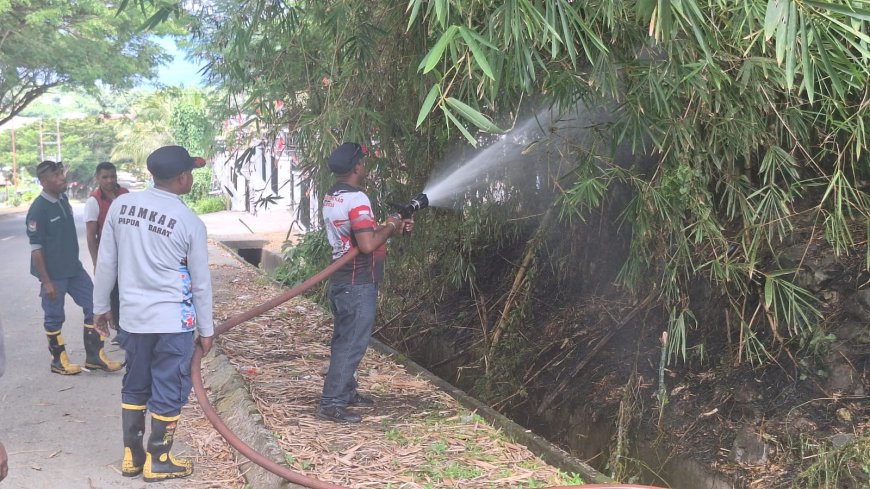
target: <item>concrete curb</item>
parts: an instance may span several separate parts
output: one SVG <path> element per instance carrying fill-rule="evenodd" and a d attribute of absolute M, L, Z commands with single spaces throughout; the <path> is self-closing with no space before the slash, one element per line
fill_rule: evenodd
<path fill-rule="evenodd" d="M 264 456 L 277 463 L 284 463 L 284 453 L 265 426 L 262 417 L 243 380 L 235 368 L 223 354 L 211 354 L 203 359 L 203 383 L 213 394 L 213 405 L 228 428 L 252 448 Z M 286 481 L 242 456 L 234 449 L 237 460 L 241 461 L 240 469 L 246 481 L 246 488 L 255 489 L 286 488 L 304 488 Z"/>
<path fill-rule="evenodd" d="M 212 391 L 216 409 L 229 428 L 248 444 L 265 456 L 278 463 L 284 463 L 283 452 L 264 425 L 260 414 L 247 389 L 242 377 L 223 355 L 213 352 L 204 359 L 204 382 Z M 509 419 L 478 400 L 433 374 L 409 358 L 376 339 L 371 337 L 370 346 L 393 361 L 406 367 L 408 371 L 424 378 L 454 398 L 464 407 L 475 412 L 495 427 L 501 429 L 519 443 L 527 447 L 547 463 L 566 472 L 579 474 L 588 483 L 608 483 L 614 481 L 587 464 Z M 303 488 L 298 485 L 290 483 L 247 460 L 241 465 L 243 474 L 251 489 L 288 488 Z M 250 267 L 277 284 L 269 275 L 246 261 L 231 248 L 222 242 L 215 241 L 221 248 L 236 258 L 242 266 Z"/>
<path fill-rule="evenodd" d="M 219 348 L 215 348 L 203 360 L 203 383 L 211 392 L 214 407 L 227 427 L 248 445 L 265 457 L 279 464 L 285 465 L 284 453 L 265 425 L 257 407 L 242 377 L 226 356 L 218 352 Z M 237 460 L 241 461 L 240 469 L 246 482 L 246 489 L 304 489 L 304 487 L 287 481 L 252 462 L 233 449 Z M 253 266 L 222 242 L 215 241 L 222 249 L 234 257 L 240 265 L 250 267 L 262 274 L 261 270 Z"/>

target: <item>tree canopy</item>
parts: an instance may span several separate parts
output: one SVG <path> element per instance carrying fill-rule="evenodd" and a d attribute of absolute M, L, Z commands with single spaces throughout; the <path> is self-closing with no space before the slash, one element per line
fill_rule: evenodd
<path fill-rule="evenodd" d="M 131 87 L 138 79 L 153 77 L 156 66 L 165 59 L 161 49 L 147 37 L 152 33 L 139 31 L 144 18 L 137 11 L 117 12 L 109 3 L 99 0 L 6 0 L 0 2 L 0 126 L 19 113 L 30 103 L 53 87 L 97 89 L 98 85 L 121 88 Z"/>
<path fill-rule="evenodd" d="M 471 156 L 475 145 L 498 149 L 497 155 L 479 163 L 475 185 L 452 187 L 461 210 L 421 212 L 412 240 L 402 241 L 385 284 L 381 310 L 388 319 L 378 334 L 398 345 L 448 338 L 460 353 L 436 365 L 462 358 L 455 378 L 475 376 L 473 395 L 509 409 L 533 398 L 539 415 L 572 385 L 588 348 L 564 346 L 594 337 L 577 332 L 617 324 L 643 309 L 637 332 L 661 346 L 660 358 L 645 357 L 637 363 L 659 364 L 659 413 L 668 402 L 665 366 L 680 363 L 691 372 L 693 359 L 720 366 L 793 365 L 808 377 L 819 373 L 809 366 L 831 346 L 830 325 L 815 294 L 801 285 L 801 260 L 784 259 L 782 249 L 797 245 L 796 228 L 811 245 L 823 241 L 837 253 L 861 256 L 870 269 L 870 133 L 870 3 L 866 0 L 622 0 L 383 0 L 215 1 L 195 4 L 136 0 L 156 20 L 191 14 L 195 48 L 209 61 L 208 76 L 227 91 L 227 108 L 249 116 L 261 131 L 293 130 L 305 173 L 320 190 L 333 182 L 323 163 L 337 143 L 356 140 L 375 146 L 368 189 L 376 205 L 406 199 L 424 187 L 439 162 Z M 557 122 L 545 121 L 537 139 L 508 147 L 501 136 L 534 115 L 551 114 Z M 291 255 L 293 266 L 321 263 L 307 258 L 325 249 L 323 236 L 309 235 Z M 519 160 L 526 179 L 510 180 L 500 163 Z M 717 347 L 714 359 L 705 356 L 705 344 Z M 530 379 L 548 377 L 535 392 Z"/>
<path fill-rule="evenodd" d="M 379 151 L 376 191 L 383 200 L 411 195 L 426 182 L 435 164 L 459 141 L 475 144 L 543 107 L 553 107 L 584 125 L 582 139 L 571 133 L 543 135 L 542 139 L 563 138 L 569 147 L 537 163 L 547 168 L 528 181 L 541 181 L 561 222 L 575 226 L 597 213 L 618 214 L 610 223 L 630 238 L 615 281 L 630 291 L 654 290 L 671 311 L 671 359 L 685 353 L 685 329 L 695 318 L 688 284 L 700 276 L 722 285 L 731 301 L 733 327 L 750 339 L 762 328 L 797 338 L 815 334 L 819 317 L 810 294 L 784 279 L 790 273 L 768 265 L 769 249 L 786 238 L 796 219 L 810 214 L 837 252 L 848 252 L 863 241 L 853 225 L 870 219 L 870 198 L 861 182 L 870 175 L 868 121 L 870 117 L 870 4 L 866 1 L 769 0 L 664 2 L 649 0 L 575 2 L 564 0 L 509 1 L 431 0 L 336 1 L 218 0 L 194 8 L 192 29 L 199 52 L 210 61 L 207 73 L 230 94 L 227 106 L 255 116 L 265 129 L 294 129 L 312 177 L 322 186 L 330 177 L 321 165 L 329 151 L 344 139 L 372 142 Z M 509 216 L 546 210 L 526 203 L 496 176 L 490 179 L 489 200 L 477 193 L 464 196 L 478 208 L 454 229 L 458 243 L 446 239 L 440 269 L 457 284 L 475 289 L 474 255 L 483 241 L 519 231 Z M 158 20 L 185 13 L 180 4 L 140 0 L 136 3 Z M 507 296 L 516 302 L 531 301 L 535 274 L 518 274 L 520 295 Z M 742 344 L 739 359 L 759 360 L 757 345 Z M 526 307 L 504 307 L 504 314 L 529 314 Z M 501 206 L 482 205 L 498 194 Z M 759 302 L 745 302 L 747 295 L 758 295 Z M 627 191 L 627 201 L 613 198 Z M 592 121 L 588 113 L 605 113 Z"/>

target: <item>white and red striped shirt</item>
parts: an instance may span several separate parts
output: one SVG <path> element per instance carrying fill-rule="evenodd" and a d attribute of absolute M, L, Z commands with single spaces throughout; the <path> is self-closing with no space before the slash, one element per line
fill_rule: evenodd
<path fill-rule="evenodd" d="M 359 189 L 344 183 L 337 183 L 327 191 L 323 204 L 323 214 L 329 242 L 332 247 L 332 256 L 334 261 L 348 252 L 352 247 L 357 245 L 354 235 L 363 232 L 374 232 L 377 227 L 377 222 L 371 208 L 370 201 L 366 194 Z M 382 245 L 370 254 L 360 253 L 355 259 L 338 270 L 332 275 L 331 280 L 336 283 L 364 284 L 369 283 L 379 283 L 383 276 L 385 254 L 385 246 Z"/>

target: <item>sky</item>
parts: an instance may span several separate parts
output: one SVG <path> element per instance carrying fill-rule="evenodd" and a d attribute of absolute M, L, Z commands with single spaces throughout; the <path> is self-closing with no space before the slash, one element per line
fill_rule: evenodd
<path fill-rule="evenodd" d="M 191 62 L 186 59 L 186 53 L 178 48 L 172 38 L 168 37 L 153 38 L 156 43 L 162 46 L 173 59 L 166 64 L 158 68 L 158 82 L 162 84 L 170 86 L 199 87 L 203 86 L 203 81 L 199 72 L 204 63 Z"/>

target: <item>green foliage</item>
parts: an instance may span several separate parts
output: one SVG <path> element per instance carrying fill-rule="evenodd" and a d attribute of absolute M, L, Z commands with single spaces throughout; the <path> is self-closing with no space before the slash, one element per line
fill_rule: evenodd
<path fill-rule="evenodd" d="M 283 251 L 284 255 L 284 263 L 274 271 L 275 279 L 284 284 L 292 286 L 300 283 L 309 278 L 327 266 L 331 263 L 331 247 L 328 242 L 325 231 L 321 230 L 307 233 L 302 237 L 300 242 L 294 245 L 289 243 L 285 244 Z M 315 299 L 322 303 L 325 297 L 325 287 L 321 287 L 314 291 Z"/>
<path fill-rule="evenodd" d="M 576 473 L 570 472 L 566 472 L 560 471 L 560 475 L 562 484 L 570 486 L 573 485 L 581 485 L 585 483 L 581 475 Z"/>
<path fill-rule="evenodd" d="M 865 240 L 849 224 L 870 220 L 870 199 L 858 180 L 870 168 L 866 81 L 870 76 L 867 2 L 844 5 L 824 2 L 710 2 L 590 1 L 490 2 L 427 0 L 397 2 L 255 0 L 243 3 L 221 0 L 194 9 L 195 48 L 210 59 L 209 73 L 231 97 L 228 104 L 250 116 L 247 137 L 275 136 L 283 127 L 293 131 L 302 157 L 300 166 L 319 193 L 333 182 L 321 163 L 340 141 L 362 141 L 378 148 L 368 189 L 375 203 L 399 201 L 423 187 L 436 163 L 458 145 L 486 144 L 486 137 L 541 106 L 554 106 L 577 120 L 583 131 L 557 131 L 545 137 L 569 142 L 539 159 L 540 172 L 518 183 L 493 170 L 481 176 L 475 189 L 454 189 L 464 211 L 421 220 L 416 244 L 409 244 L 388 285 L 399 294 L 411 280 L 432 293 L 448 288 L 516 303 L 505 323 L 506 338 L 498 346 L 508 380 L 522 335 L 510 336 L 533 319 L 536 283 L 554 277 L 563 279 L 557 257 L 537 251 L 532 275 L 524 279 L 519 298 L 504 294 L 515 274 L 508 273 L 479 291 L 488 270 L 477 268 L 498 250 L 532 236 L 535 228 L 518 224 L 541 214 L 534 200 L 558 197 L 560 224 L 600 218 L 599 228 L 582 228 L 592 234 L 617 226 L 630 243 L 616 282 L 631 292 L 657 290 L 664 308 L 682 312 L 671 316 L 667 360 L 686 359 L 694 319 L 688 311 L 701 311 L 688 292 L 699 278 L 717 285 L 729 300 L 742 361 L 765 362 L 773 342 L 817 337 L 819 318 L 812 299 L 766 260 L 803 218 L 822 223 L 826 237 L 837 252 L 847 253 Z M 180 4 L 138 0 L 158 20 L 182 14 Z M 605 223 L 617 211 L 621 219 Z"/>
<path fill-rule="evenodd" d="M 189 204 L 194 204 L 209 197 L 209 192 L 211 188 L 214 177 L 214 170 L 209 166 L 192 170 L 193 182 L 190 192 L 182 196 L 182 199 Z"/>
<path fill-rule="evenodd" d="M 98 101 L 93 97 L 86 94 L 68 91 L 60 88 L 49 90 L 49 91 L 28 105 L 19 115 L 23 117 L 34 117 L 49 120 L 54 120 L 62 117 L 69 112 L 76 113 L 86 114 L 90 116 L 98 116 L 103 109 Z"/>
<path fill-rule="evenodd" d="M 191 172 L 194 180 L 190 192 L 181 196 L 182 200 L 197 214 L 204 214 L 221 211 L 227 209 L 227 201 L 221 196 L 213 196 L 209 194 L 214 177 L 214 170 L 207 166 L 202 168 L 195 169 Z"/>
<path fill-rule="evenodd" d="M 109 160 L 112 149 L 116 143 L 117 133 L 121 126 L 121 121 L 101 120 L 96 117 L 86 117 L 81 119 L 46 120 L 41 124 L 37 121 L 16 129 L 16 155 L 20 178 L 26 174 L 35 176 L 35 170 L 42 158 L 56 160 L 61 159 L 68 169 L 67 177 L 71 195 L 80 197 L 94 188 L 93 176 L 97 163 L 101 161 Z M 11 139 L 11 131 L 0 131 L 0 166 L 12 168 Z M 58 155 L 57 134 L 60 134 L 60 155 Z M 40 129 L 42 133 L 43 149 L 40 153 Z"/>
<path fill-rule="evenodd" d="M 170 125 L 172 134 L 176 142 L 187 149 L 192 154 L 204 154 L 213 141 L 213 121 L 209 120 L 206 108 L 203 103 L 196 105 L 188 101 L 183 101 L 171 110 Z"/>
<path fill-rule="evenodd" d="M 826 443 L 819 452 L 803 458 L 811 458 L 816 461 L 801 472 L 795 480 L 792 487 L 797 488 L 808 487 L 830 489 L 845 487 L 862 487 L 870 478 L 870 433 L 864 432 L 857 435 L 850 441 L 838 447 L 832 447 Z"/>
<path fill-rule="evenodd" d="M 137 29 L 143 19 L 139 11 L 118 12 L 106 2 L 95 0 L 43 0 L 36 2 L 25 0 L 8 0 L 0 5 L 0 84 L 0 125 L 7 121 L 52 87 L 63 85 L 67 88 L 77 87 L 96 91 L 98 86 L 129 87 L 139 78 L 153 76 L 155 67 L 165 58 L 158 46 L 147 38 L 147 34 Z"/>
<path fill-rule="evenodd" d="M 218 196 L 209 196 L 193 204 L 192 208 L 196 214 L 205 214 L 222 211 L 227 209 L 227 203 L 224 197 Z"/>
<path fill-rule="evenodd" d="M 400 446 L 404 446 L 408 444 L 408 441 L 405 437 L 400 431 L 395 428 L 392 428 L 385 432 L 385 440 L 395 443 Z"/>
<path fill-rule="evenodd" d="M 208 157 L 214 153 L 213 145 L 217 118 L 211 107 L 214 96 L 212 92 L 193 89 L 166 88 L 161 90 L 138 92 L 131 109 L 136 115 L 135 119 L 126 121 L 118 133 L 118 143 L 113 150 L 112 155 L 115 160 L 129 163 L 130 168 L 144 174 L 146 170 L 146 158 L 152 151 L 164 145 L 177 144 L 186 147 L 192 155 Z"/>

